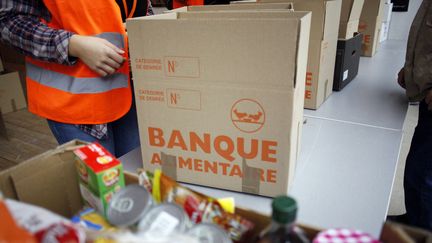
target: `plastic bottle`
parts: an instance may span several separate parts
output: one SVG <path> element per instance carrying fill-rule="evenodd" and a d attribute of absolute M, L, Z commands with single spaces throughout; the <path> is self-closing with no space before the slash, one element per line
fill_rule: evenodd
<path fill-rule="evenodd" d="M 297 205 L 296 201 L 292 198 L 287 196 L 279 196 L 273 199 L 272 206 L 272 223 L 266 230 L 261 233 L 259 238 L 257 242 L 260 243 L 310 243 L 310 242 L 304 233 L 300 228 L 295 225 L 297 210 Z"/>

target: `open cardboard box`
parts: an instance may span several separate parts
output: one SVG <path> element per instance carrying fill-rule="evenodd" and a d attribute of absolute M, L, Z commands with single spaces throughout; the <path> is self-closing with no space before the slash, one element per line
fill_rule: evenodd
<path fill-rule="evenodd" d="M 73 152 L 74 149 L 85 144 L 84 142 L 77 141 L 73 141 L 34 157 L 16 166 L 0 172 L 0 189 L 5 197 L 21 201 L 42 207 L 69 218 L 77 212 L 83 207 L 83 202 L 79 190 L 78 177 L 75 168 L 75 156 Z M 430 243 L 432 239 L 429 233 L 420 230 L 399 225 L 386 223 L 383 228 L 381 237 L 381 241 L 385 243 L 408 243 L 421 242 Z M 260 232 L 270 224 L 270 217 L 247 209 L 236 207 L 236 213 L 246 218 L 255 223 L 255 228 L 252 237 Z M 321 229 L 308 226 L 300 225 L 300 226 L 311 240 Z M 138 179 L 136 174 L 125 172 L 125 176 L 126 184 L 138 183 Z"/>

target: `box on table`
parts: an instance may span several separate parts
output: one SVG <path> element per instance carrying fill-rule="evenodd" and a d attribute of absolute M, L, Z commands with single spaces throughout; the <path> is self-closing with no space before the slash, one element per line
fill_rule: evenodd
<path fill-rule="evenodd" d="M 338 91 L 342 90 L 344 87 L 356 77 L 358 72 L 361 52 L 362 42 L 362 34 L 358 33 L 355 36 L 347 40 L 343 39 L 338 40 L 337 52 L 335 70 L 334 75 L 333 90 Z"/>
<path fill-rule="evenodd" d="M 365 0 L 359 24 L 359 32 L 363 34 L 362 51 L 362 56 L 366 56 L 371 57 L 376 54 L 379 43 L 380 34 L 381 28 L 384 5 L 384 0 Z"/>
<path fill-rule="evenodd" d="M 334 69 L 340 17 L 341 9 L 341 0 L 290 0 L 293 4 L 295 11 L 311 11 L 312 15 L 308 62 L 305 92 L 305 108 L 310 109 L 318 109 L 323 102 L 332 94 Z M 260 0 L 259 3 L 276 2 L 282 2 L 285 0 Z"/>
<path fill-rule="evenodd" d="M 364 2 L 364 0 L 342 0 L 341 16 L 340 18 L 339 33 L 338 37 L 341 39 L 349 39 L 353 37 L 358 31 L 358 29 L 359 21 L 363 6 Z"/>
<path fill-rule="evenodd" d="M 163 172 L 178 181 L 269 196 L 286 193 L 293 176 L 303 120 L 304 87 L 310 26 L 310 12 L 273 11 L 233 11 L 172 13 L 128 20 L 127 24 L 132 64 L 144 168 L 150 170 L 162 167 Z M 142 43 L 144 36 L 148 41 Z"/>
<path fill-rule="evenodd" d="M 11 72 L 7 73 L 0 73 L 0 106 L 3 113 L 4 114 L 22 109 L 27 107 L 26 101 L 25 99 L 18 72 Z"/>
<path fill-rule="evenodd" d="M 81 194 L 86 202 L 102 214 L 106 215 L 109 203 L 114 193 L 120 190 L 125 185 L 124 182 L 123 167 L 121 163 L 103 147 L 97 143 L 93 143 L 77 149 L 74 152 L 76 156 L 76 165 L 79 177 Z"/>

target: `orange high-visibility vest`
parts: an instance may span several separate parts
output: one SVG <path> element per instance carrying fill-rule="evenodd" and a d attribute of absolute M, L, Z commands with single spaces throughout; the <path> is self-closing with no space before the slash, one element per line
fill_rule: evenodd
<path fill-rule="evenodd" d="M 59 122 L 75 124 L 100 124 L 115 121 L 127 113 L 130 108 L 132 100 L 131 87 L 129 77 L 129 69 L 127 60 L 113 75 L 101 77 L 90 69 L 79 59 L 75 65 L 71 66 L 45 62 L 30 58 L 26 58 L 27 86 L 29 110 L 38 115 Z M 47 25 L 52 28 L 63 29 L 82 35 L 93 36 L 103 38 L 125 51 L 124 57 L 128 58 L 127 38 L 121 18 L 121 14 L 118 6 L 115 1 L 99 0 L 75 0 L 71 1 L 59 0 L 42 0 L 53 17 Z"/>
<path fill-rule="evenodd" d="M 180 0 L 182 1 L 177 0 L 173 0 L 173 9 L 174 9 L 186 6 L 200 5 L 204 5 L 204 0 Z"/>

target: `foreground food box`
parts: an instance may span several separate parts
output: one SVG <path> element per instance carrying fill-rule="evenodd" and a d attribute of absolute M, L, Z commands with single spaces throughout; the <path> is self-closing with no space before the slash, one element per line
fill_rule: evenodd
<path fill-rule="evenodd" d="M 199 12 L 171 13 L 128 20 L 127 25 L 128 31 L 144 168 L 151 171 L 161 167 L 164 173 L 179 181 L 238 191 L 270 196 L 286 193 L 292 179 L 299 149 L 302 124 L 304 86 L 310 26 L 310 13 L 286 11 Z"/>
<path fill-rule="evenodd" d="M 360 19 L 359 26 L 359 32 L 363 34 L 362 53 L 363 56 L 371 57 L 376 54 L 379 43 L 384 6 L 385 0 L 365 0 Z"/>
<path fill-rule="evenodd" d="M 349 39 L 353 37 L 358 30 L 359 21 L 363 6 L 364 2 L 364 0 L 342 0 L 342 4 L 340 21 L 339 32 L 339 36 L 337 36 L 341 39 Z"/>
<path fill-rule="evenodd" d="M 77 141 L 72 141 L 21 163 L 16 166 L 0 172 L 0 190 L 6 198 L 10 198 L 42 207 L 67 218 L 69 218 L 78 212 L 84 206 L 79 189 L 79 182 L 75 165 L 75 156 L 73 152 L 77 147 L 84 145 L 84 143 Z M 381 233 L 380 240 L 385 243 L 408 243 L 423 242 L 428 243 L 432 242 L 431 233 L 414 228 L 392 223 L 385 223 Z M 268 226 L 270 222 L 270 217 L 247 209 L 236 207 L 235 212 L 240 215 L 246 218 L 255 224 L 254 232 L 251 237 L 255 236 Z M 320 230 L 318 228 L 301 225 L 302 229 L 306 232 L 308 237 L 312 240 Z M 137 175 L 126 172 L 125 174 L 126 184 L 134 184 L 138 183 Z"/>
<path fill-rule="evenodd" d="M 318 109 L 331 94 L 333 86 L 333 80 L 338 34 L 342 0 L 259 0 L 260 3 L 277 2 L 292 2 L 295 11 L 312 11 L 312 16 L 308 62 L 305 91 L 305 102 L 304 107 L 310 109 Z"/>

